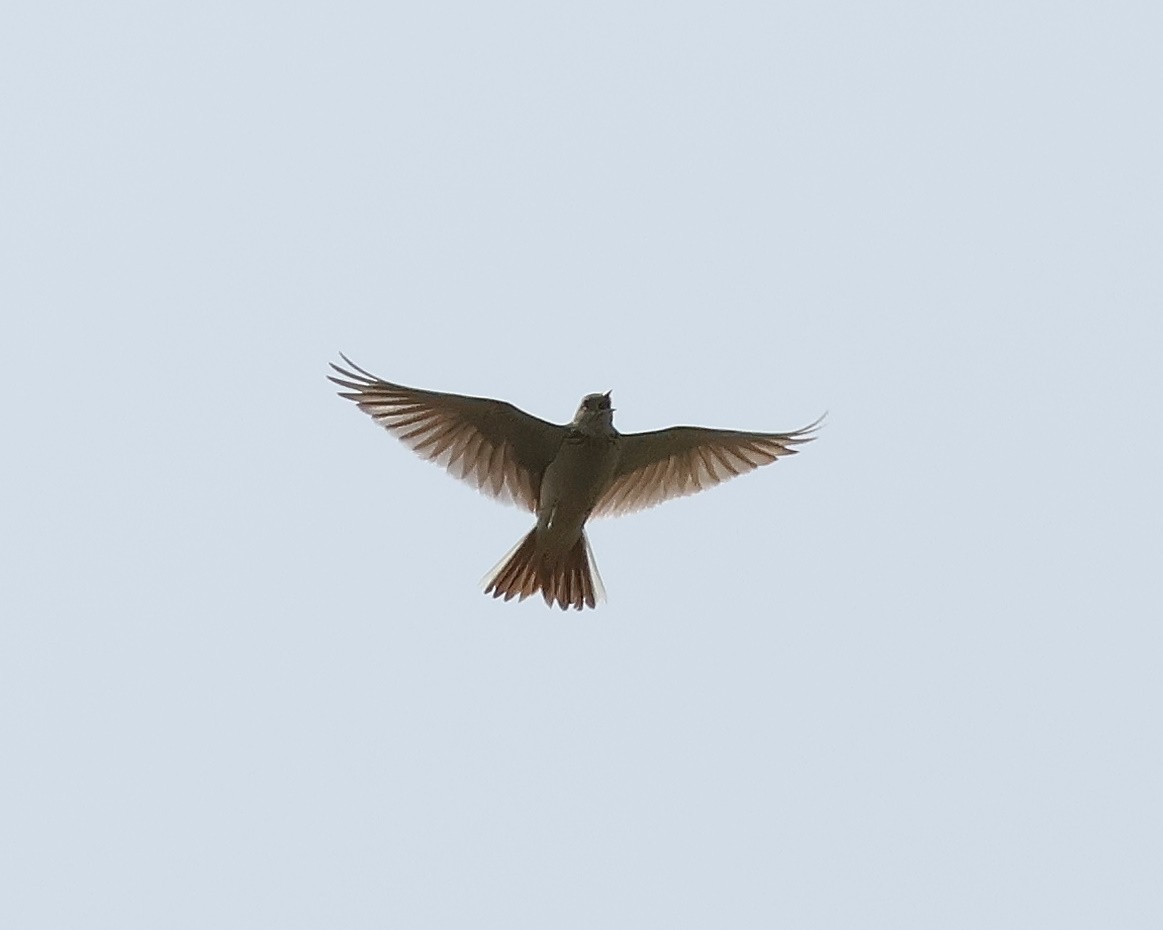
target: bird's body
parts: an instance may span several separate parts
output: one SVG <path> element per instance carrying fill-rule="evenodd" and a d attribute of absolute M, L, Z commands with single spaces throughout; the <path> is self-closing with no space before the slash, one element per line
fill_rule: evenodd
<path fill-rule="evenodd" d="M 610 423 L 608 429 L 597 428 L 588 431 L 571 427 L 567 432 L 556 455 L 545 471 L 539 496 L 537 530 L 543 539 L 542 546 L 548 551 L 572 545 L 604 490 L 611 481 L 618 460 L 619 436 Z M 590 395 L 598 399 L 604 395 Z M 608 409 L 609 400 L 606 396 L 605 401 Z"/>
<path fill-rule="evenodd" d="M 686 427 L 624 435 L 614 429 L 610 393 L 586 395 L 570 425 L 561 426 L 538 419 L 502 401 L 414 389 L 385 382 L 342 357 L 350 369 L 331 364 L 338 375 L 329 379 L 347 390 L 340 392 L 417 452 L 493 496 L 516 502 L 537 515 L 537 523 L 487 577 L 485 592 L 509 600 L 541 592 L 547 604 L 568 607 L 594 606 L 604 593 L 583 527 L 592 515 L 627 513 L 709 487 L 796 451 L 792 446 L 810 441 L 818 422 L 791 433 L 754 433 Z"/>

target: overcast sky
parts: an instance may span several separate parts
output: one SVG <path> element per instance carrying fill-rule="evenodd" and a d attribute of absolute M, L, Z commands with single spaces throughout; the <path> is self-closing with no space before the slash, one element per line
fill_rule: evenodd
<path fill-rule="evenodd" d="M 1156 928 L 1163 925 L 1163 494 L 1163 55 L 1163 14 L 1156 3 L 198 3 L 17 3 L 0 16 L 0 505 L 0 925 L 15 928 Z M 686 424 L 787 431 L 830 411 L 820 438 L 797 455 L 705 494 L 590 528 L 609 601 L 581 614 L 484 598 L 477 582 L 532 523 L 425 464 L 336 395 L 323 376 L 339 350 L 386 378 L 421 387 L 501 397 L 553 422 L 567 421 L 584 393 L 612 390 L 622 431 Z"/>

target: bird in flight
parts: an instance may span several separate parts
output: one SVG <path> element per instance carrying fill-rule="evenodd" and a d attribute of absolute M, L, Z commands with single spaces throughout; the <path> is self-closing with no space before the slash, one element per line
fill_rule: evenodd
<path fill-rule="evenodd" d="M 452 475 L 501 500 L 515 503 L 536 515 L 537 523 L 485 578 L 485 593 L 508 600 L 541 593 L 549 606 L 592 608 L 605 594 L 583 526 L 590 517 L 630 513 L 702 490 L 796 452 L 795 446 L 811 441 L 823 417 L 805 427 L 786 433 L 763 433 L 681 426 L 648 432 L 621 434 L 614 427 L 610 392 L 584 396 L 571 423 L 557 426 L 499 400 L 416 389 L 385 381 L 356 365 L 340 353 L 346 367 L 331 362 L 331 381 L 345 390 L 338 392 L 422 457 L 446 468 Z"/>

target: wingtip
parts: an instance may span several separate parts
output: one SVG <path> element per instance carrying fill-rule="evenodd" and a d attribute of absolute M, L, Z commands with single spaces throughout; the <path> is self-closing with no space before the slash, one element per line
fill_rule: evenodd
<path fill-rule="evenodd" d="M 348 367 L 346 368 L 334 362 L 329 363 L 331 369 L 345 378 L 354 380 L 368 384 L 382 381 L 378 377 L 355 363 L 342 352 L 338 352 L 339 356 Z M 349 387 L 362 387 L 348 382 L 340 382 L 328 374 L 328 379 Z"/>
<path fill-rule="evenodd" d="M 803 442 L 811 441 L 815 439 L 818 432 L 828 415 L 828 411 L 826 410 L 822 414 L 813 421 L 805 426 L 794 431 L 793 435 Z"/>

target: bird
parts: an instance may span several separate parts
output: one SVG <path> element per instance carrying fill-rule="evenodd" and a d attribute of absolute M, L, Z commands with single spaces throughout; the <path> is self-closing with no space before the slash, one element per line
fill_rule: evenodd
<path fill-rule="evenodd" d="M 798 451 L 795 447 L 812 441 L 824 417 L 786 434 L 681 426 L 641 433 L 620 433 L 613 424 L 612 392 L 586 394 L 570 423 L 561 426 L 538 418 L 505 401 L 412 388 L 381 379 L 340 353 L 343 365 L 331 361 L 328 379 L 343 390 L 338 392 L 421 457 L 444 467 L 449 473 L 501 501 L 513 503 L 536 515 L 536 523 L 483 579 L 485 593 L 509 601 L 541 593 L 547 605 L 573 609 L 594 608 L 605 592 L 584 527 L 589 518 L 627 514 L 706 489 Z"/>

